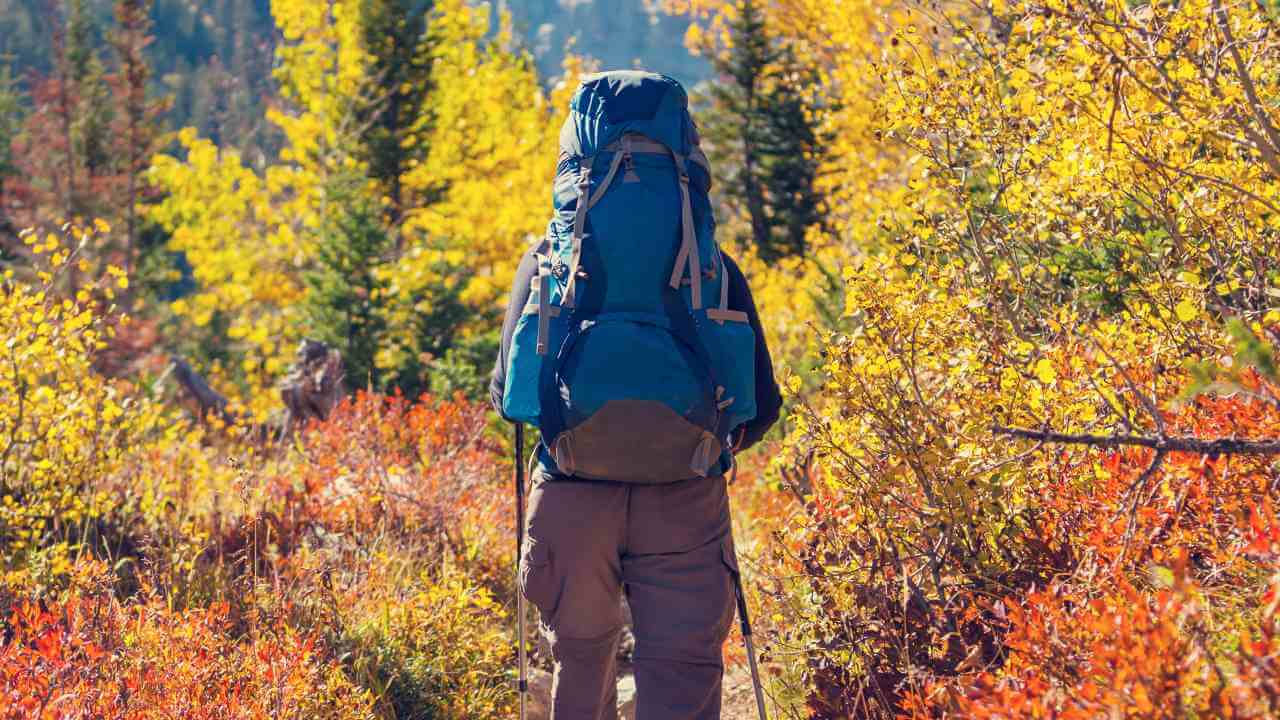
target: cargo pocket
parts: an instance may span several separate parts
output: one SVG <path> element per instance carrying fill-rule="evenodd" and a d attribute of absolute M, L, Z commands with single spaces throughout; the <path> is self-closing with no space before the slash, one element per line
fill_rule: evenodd
<path fill-rule="evenodd" d="M 545 543 L 536 541 L 531 537 L 527 539 L 528 545 L 521 562 L 520 573 L 520 590 L 524 595 L 540 612 L 547 623 L 551 620 L 559 600 L 559 584 L 556 580 L 550 548 Z"/>

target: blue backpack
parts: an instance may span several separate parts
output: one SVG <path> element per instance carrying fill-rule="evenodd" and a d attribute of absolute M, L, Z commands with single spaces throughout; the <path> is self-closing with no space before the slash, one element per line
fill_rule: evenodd
<path fill-rule="evenodd" d="M 546 451 L 560 472 L 578 477 L 640 483 L 659 483 L 706 476 L 719 466 L 732 429 L 756 416 L 754 337 L 747 315 L 727 308 L 728 283 L 708 196 L 712 178 L 681 85 L 667 76 L 626 70 L 589 76 L 576 92 L 560 139 L 561 151 L 554 188 L 554 216 L 537 250 L 538 267 L 529 301 L 517 323 L 511 345 L 502 405 L 507 418 L 538 425 Z"/>

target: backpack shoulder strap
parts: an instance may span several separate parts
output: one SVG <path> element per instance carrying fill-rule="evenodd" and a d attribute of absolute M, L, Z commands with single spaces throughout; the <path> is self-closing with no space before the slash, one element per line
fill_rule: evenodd
<path fill-rule="evenodd" d="M 702 309 L 702 286 L 701 263 L 692 212 L 692 206 L 689 185 L 690 180 L 685 157 L 671 149 L 668 149 L 675 163 L 678 174 L 681 197 L 681 221 L 682 243 L 674 265 L 670 281 L 671 288 L 679 289 L 684 275 L 688 273 L 691 289 L 691 304 L 694 311 Z"/>
<path fill-rule="evenodd" d="M 586 217 L 591 207 L 597 204 L 610 187 L 624 161 L 629 163 L 631 150 L 629 140 L 624 137 L 620 151 L 615 151 L 608 171 L 594 193 L 590 193 L 590 180 L 593 158 L 587 158 L 582 161 L 579 179 L 577 185 L 577 198 L 571 242 L 572 248 L 563 305 L 572 308 L 576 301 L 576 282 L 578 269 L 580 264 Z"/>

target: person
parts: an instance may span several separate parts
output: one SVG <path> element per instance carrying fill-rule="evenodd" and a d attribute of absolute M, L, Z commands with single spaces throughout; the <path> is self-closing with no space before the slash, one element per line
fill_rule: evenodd
<path fill-rule="evenodd" d="M 730 522 L 726 475 L 733 459 L 724 456 L 709 477 L 674 477 L 662 484 L 639 484 L 573 477 L 559 471 L 551 454 L 540 443 L 529 496 L 526 540 L 519 566 L 519 589 L 540 612 L 542 632 L 550 644 L 554 665 L 552 712 L 553 720 L 613 720 L 616 716 L 616 654 L 623 623 L 620 596 L 624 591 L 632 614 L 637 720 L 713 720 L 720 717 L 723 670 L 722 648 L 734 620 L 735 600 L 731 573 L 738 572 Z M 756 417 L 731 432 L 732 453 L 740 453 L 758 443 L 779 417 L 781 398 L 760 319 L 745 277 L 736 262 L 724 254 L 730 309 L 746 313 L 755 336 Z M 517 321 L 528 304 L 538 263 L 532 250 L 523 256 L 516 274 L 490 387 L 493 404 L 502 413 L 508 358 Z"/>

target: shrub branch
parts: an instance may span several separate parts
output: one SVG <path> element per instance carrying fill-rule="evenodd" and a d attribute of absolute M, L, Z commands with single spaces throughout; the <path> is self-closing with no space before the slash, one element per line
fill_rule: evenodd
<path fill-rule="evenodd" d="M 996 435 L 1056 444 L 1086 445 L 1103 448 L 1115 448 L 1123 446 L 1137 446 L 1150 448 L 1164 453 L 1182 452 L 1213 456 L 1230 454 L 1243 455 L 1280 455 L 1280 440 L 1249 440 L 1230 438 L 1204 439 L 1192 437 L 1170 437 L 1164 438 L 1127 434 L 1109 435 L 1073 434 L 1044 430 L 1034 430 L 1014 427 L 996 426 L 992 429 Z"/>

